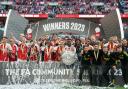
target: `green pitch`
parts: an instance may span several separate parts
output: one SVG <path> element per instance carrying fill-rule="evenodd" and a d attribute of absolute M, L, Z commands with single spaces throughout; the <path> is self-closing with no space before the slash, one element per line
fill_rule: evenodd
<path fill-rule="evenodd" d="M 85 86 L 66 86 L 68 85 L 64 86 L 63 85 L 62 89 L 128 89 L 128 88 L 120 87 L 97 87 Z"/>
<path fill-rule="evenodd" d="M 119 87 L 115 89 L 126 89 L 126 88 L 123 87 Z M 127 89 L 128 89 L 128 88 Z"/>
<path fill-rule="evenodd" d="M 50 84 L 38 85 L 30 84 L 32 85 L 26 84 L 28 85 L 0 85 L 0 89 L 127 89 L 122 87 L 117 86 L 115 87 L 101 87 L 87 86 L 78 86 L 67 84 Z"/>

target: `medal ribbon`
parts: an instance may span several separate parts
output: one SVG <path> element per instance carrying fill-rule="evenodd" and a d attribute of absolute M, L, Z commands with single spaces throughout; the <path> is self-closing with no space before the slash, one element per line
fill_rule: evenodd
<path fill-rule="evenodd" d="M 99 49 L 96 54 L 95 50 L 94 52 L 94 56 L 97 61 L 99 54 Z"/>
<path fill-rule="evenodd" d="M 20 47 L 23 54 L 24 50 L 24 44 L 21 44 L 21 47 Z"/>
<path fill-rule="evenodd" d="M 3 43 L 3 55 L 5 52 L 5 45 Z"/>

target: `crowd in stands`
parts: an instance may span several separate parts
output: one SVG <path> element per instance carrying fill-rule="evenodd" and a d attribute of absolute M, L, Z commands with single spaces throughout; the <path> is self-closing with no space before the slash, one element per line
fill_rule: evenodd
<path fill-rule="evenodd" d="M 54 14 L 52 15 L 59 14 L 104 14 L 108 13 L 112 10 L 118 7 L 122 10 L 122 12 L 127 8 L 127 4 L 128 2 L 124 2 L 121 0 L 117 1 L 119 0 L 1 0 L 0 9 L 0 13 L 7 13 L 8 9 L 13 8 L 13 9 L 18 11 L 19 13 L 32 14 Z M 4 2 L 7 1 L 6 3 Z"/>
<path fill-rule="evenodd" d="M 128 23 L 125 23 L 123 24 L 124 28 L 123 26 L 124 29 L 125 37 L 128 38 Z"/>
<path fill-rule="evenodd" d="M 124 30 L 128 30 L 128 23 L 123 23 L 124 29 Z"/>
<path fill-rule="evenodd" d="M 4 26 L 3 22 L 1 20 L 0 22 L 0 28 L 3 28 Z"/>

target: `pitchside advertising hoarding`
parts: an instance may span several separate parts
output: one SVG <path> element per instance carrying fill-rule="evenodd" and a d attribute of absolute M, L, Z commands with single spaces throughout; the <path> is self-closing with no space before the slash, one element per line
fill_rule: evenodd
<path fill-rule="evenodd" d="M 56 83 L 65 83 L 78 85 L 79 83 L 79 72 L 80 72 L 79 68 L 80 66 L 78 62 L 76 62 L 71 65 L 65 65 L 64 63 L 60 62 L 38 62 L 40 63 L 32 62 L 4 62 L 6 63 L 2 62 L 4 63 L 0 63 L 0 84 L 6 85 L 11 84 L 39 84 Z M 122 69 L 121 71 L 120 67 L 117 67 L 114 74 L 116 77 L 116 84 L 121 85 L 123 84 L 122 75 Z M 86 70 L 83 75 L 83 84 L 86 85 L 90 85 L 89 82 L 88 76 L 88 72 Z M 108 74 L 109 75 L 111 76 L 111 69 Z"/>

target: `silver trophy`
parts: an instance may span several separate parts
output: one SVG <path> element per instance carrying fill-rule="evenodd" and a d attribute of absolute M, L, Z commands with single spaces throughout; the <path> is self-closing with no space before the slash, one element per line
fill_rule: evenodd
<path fill-rule="evenodd" d="M 76 53 L 69 51 L 67 51 L 63 53 L 62 56 L 62 62 L 66 65 L 70 65 L 74 63 L 75 63 L 76 59 L 77 61 L 77 57 Z"/>

